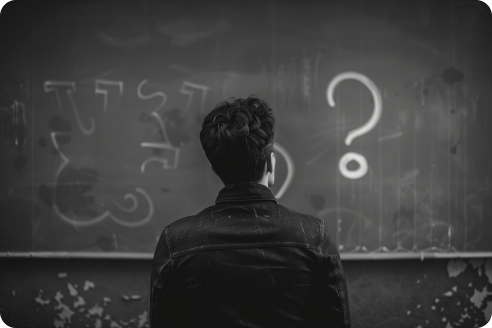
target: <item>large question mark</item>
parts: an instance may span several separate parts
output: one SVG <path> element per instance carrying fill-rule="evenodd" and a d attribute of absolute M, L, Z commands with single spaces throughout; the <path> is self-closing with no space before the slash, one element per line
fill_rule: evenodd
<path fill-rule="evenodd" d="M 335 106 L 333 95 L 335 87 L 344 80 L 350 79 L 354 79 L 361 82 L 363 84 L 371 91 L 374 101 L 374 108 L 371 118 L 362 126 L 349 132 L 345 140 L 347 147 L 356 138 L 370 131 L 378 122 L 382 113 L 382 100 L 381 95 L 377 87 L 369 78 L 362 74 L 355 72 L 344 72 L 334 77 L 330 82 L 327 89 L 327 96 L 328 102 L 331 107 Z M 343 176 L 350 179 L 357 179 L 362 177 L 367 173 L 368 167 L 367 161 L 363 155 L 352 152 L 348 152 L 339 160 L 339 169 Z M 359 164 L 359 168 L 353 171 L 348 169 L 347 164 L 351 161 L 355 161 Z"/>

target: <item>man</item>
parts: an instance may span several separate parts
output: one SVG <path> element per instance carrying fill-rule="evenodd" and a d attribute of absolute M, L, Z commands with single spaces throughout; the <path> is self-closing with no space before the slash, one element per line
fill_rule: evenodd
<path fill-rule="evenodd" d="M 269 105 L 253 96 L 246 99 L 235 99 L 220 104 L 205 117 L 200 134 L 202 146 L 213 170 L 225 185 L 216 198 L 215 204 L 194 215 L 177 220 L 164 229 L 155 251 L 151 279 L 151 327 L 229 327 L 350 327 L 350 315 L 346 284 L 338 250 L 322 220 L 281 206 L 268 188 L 273 185 L 275 177 L 275 161 L 273 146 L 275 119 Z"/>

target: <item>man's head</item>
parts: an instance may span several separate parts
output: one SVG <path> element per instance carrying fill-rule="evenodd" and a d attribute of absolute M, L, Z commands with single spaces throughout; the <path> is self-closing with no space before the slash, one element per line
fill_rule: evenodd
<path fill-rule="evenodd" d="M 205 117 L 200 134 L 201 143 L 207 157 L 214 171 L 221 179 L 225 185 L 243 182 L 260 182 L 269 173 L 269 185 L 273 184 L 274 172 L 273 144 L 275 120 L 273 113 L 268 104 L 253 96 L 243 99 L 232 98 L 229 102 L 225 101 L 219 104 Z"/>

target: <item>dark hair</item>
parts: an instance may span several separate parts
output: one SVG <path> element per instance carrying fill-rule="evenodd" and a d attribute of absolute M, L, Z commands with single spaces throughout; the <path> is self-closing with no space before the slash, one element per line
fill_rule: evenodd
<path fill-rule="evenodd" d="M 252 95 L 245 99 L 230 98 L 229 102 L 225 101 L 219 104 L 205 117 L 200 134 L 200 141 L 207 157 L 216 173 L 226 185 L 243 182 L 257 182 L 262 178 L 266 161 L 273 150 L 273 144 L 275 120 L 272 110 L 267 103 Z"/>

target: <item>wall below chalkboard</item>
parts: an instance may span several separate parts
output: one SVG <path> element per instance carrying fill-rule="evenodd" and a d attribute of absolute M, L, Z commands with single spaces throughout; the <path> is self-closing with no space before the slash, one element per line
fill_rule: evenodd
<path fill-rule="evenodd" d="M 5 259 L 0 260 L 0 313 L 4 321 L 14 328 L 49 327 L 120 327 L 149 328 L 149 299 L 151 262 L 139 260 L 58 260 L 36 259 Z M 343 261 L 347 281 L 353 328 L 431 327 L 436 328 L 463 327 L 482 327 L 492 316 L 492 259 L 478 259 L 445 260 Z"/>

